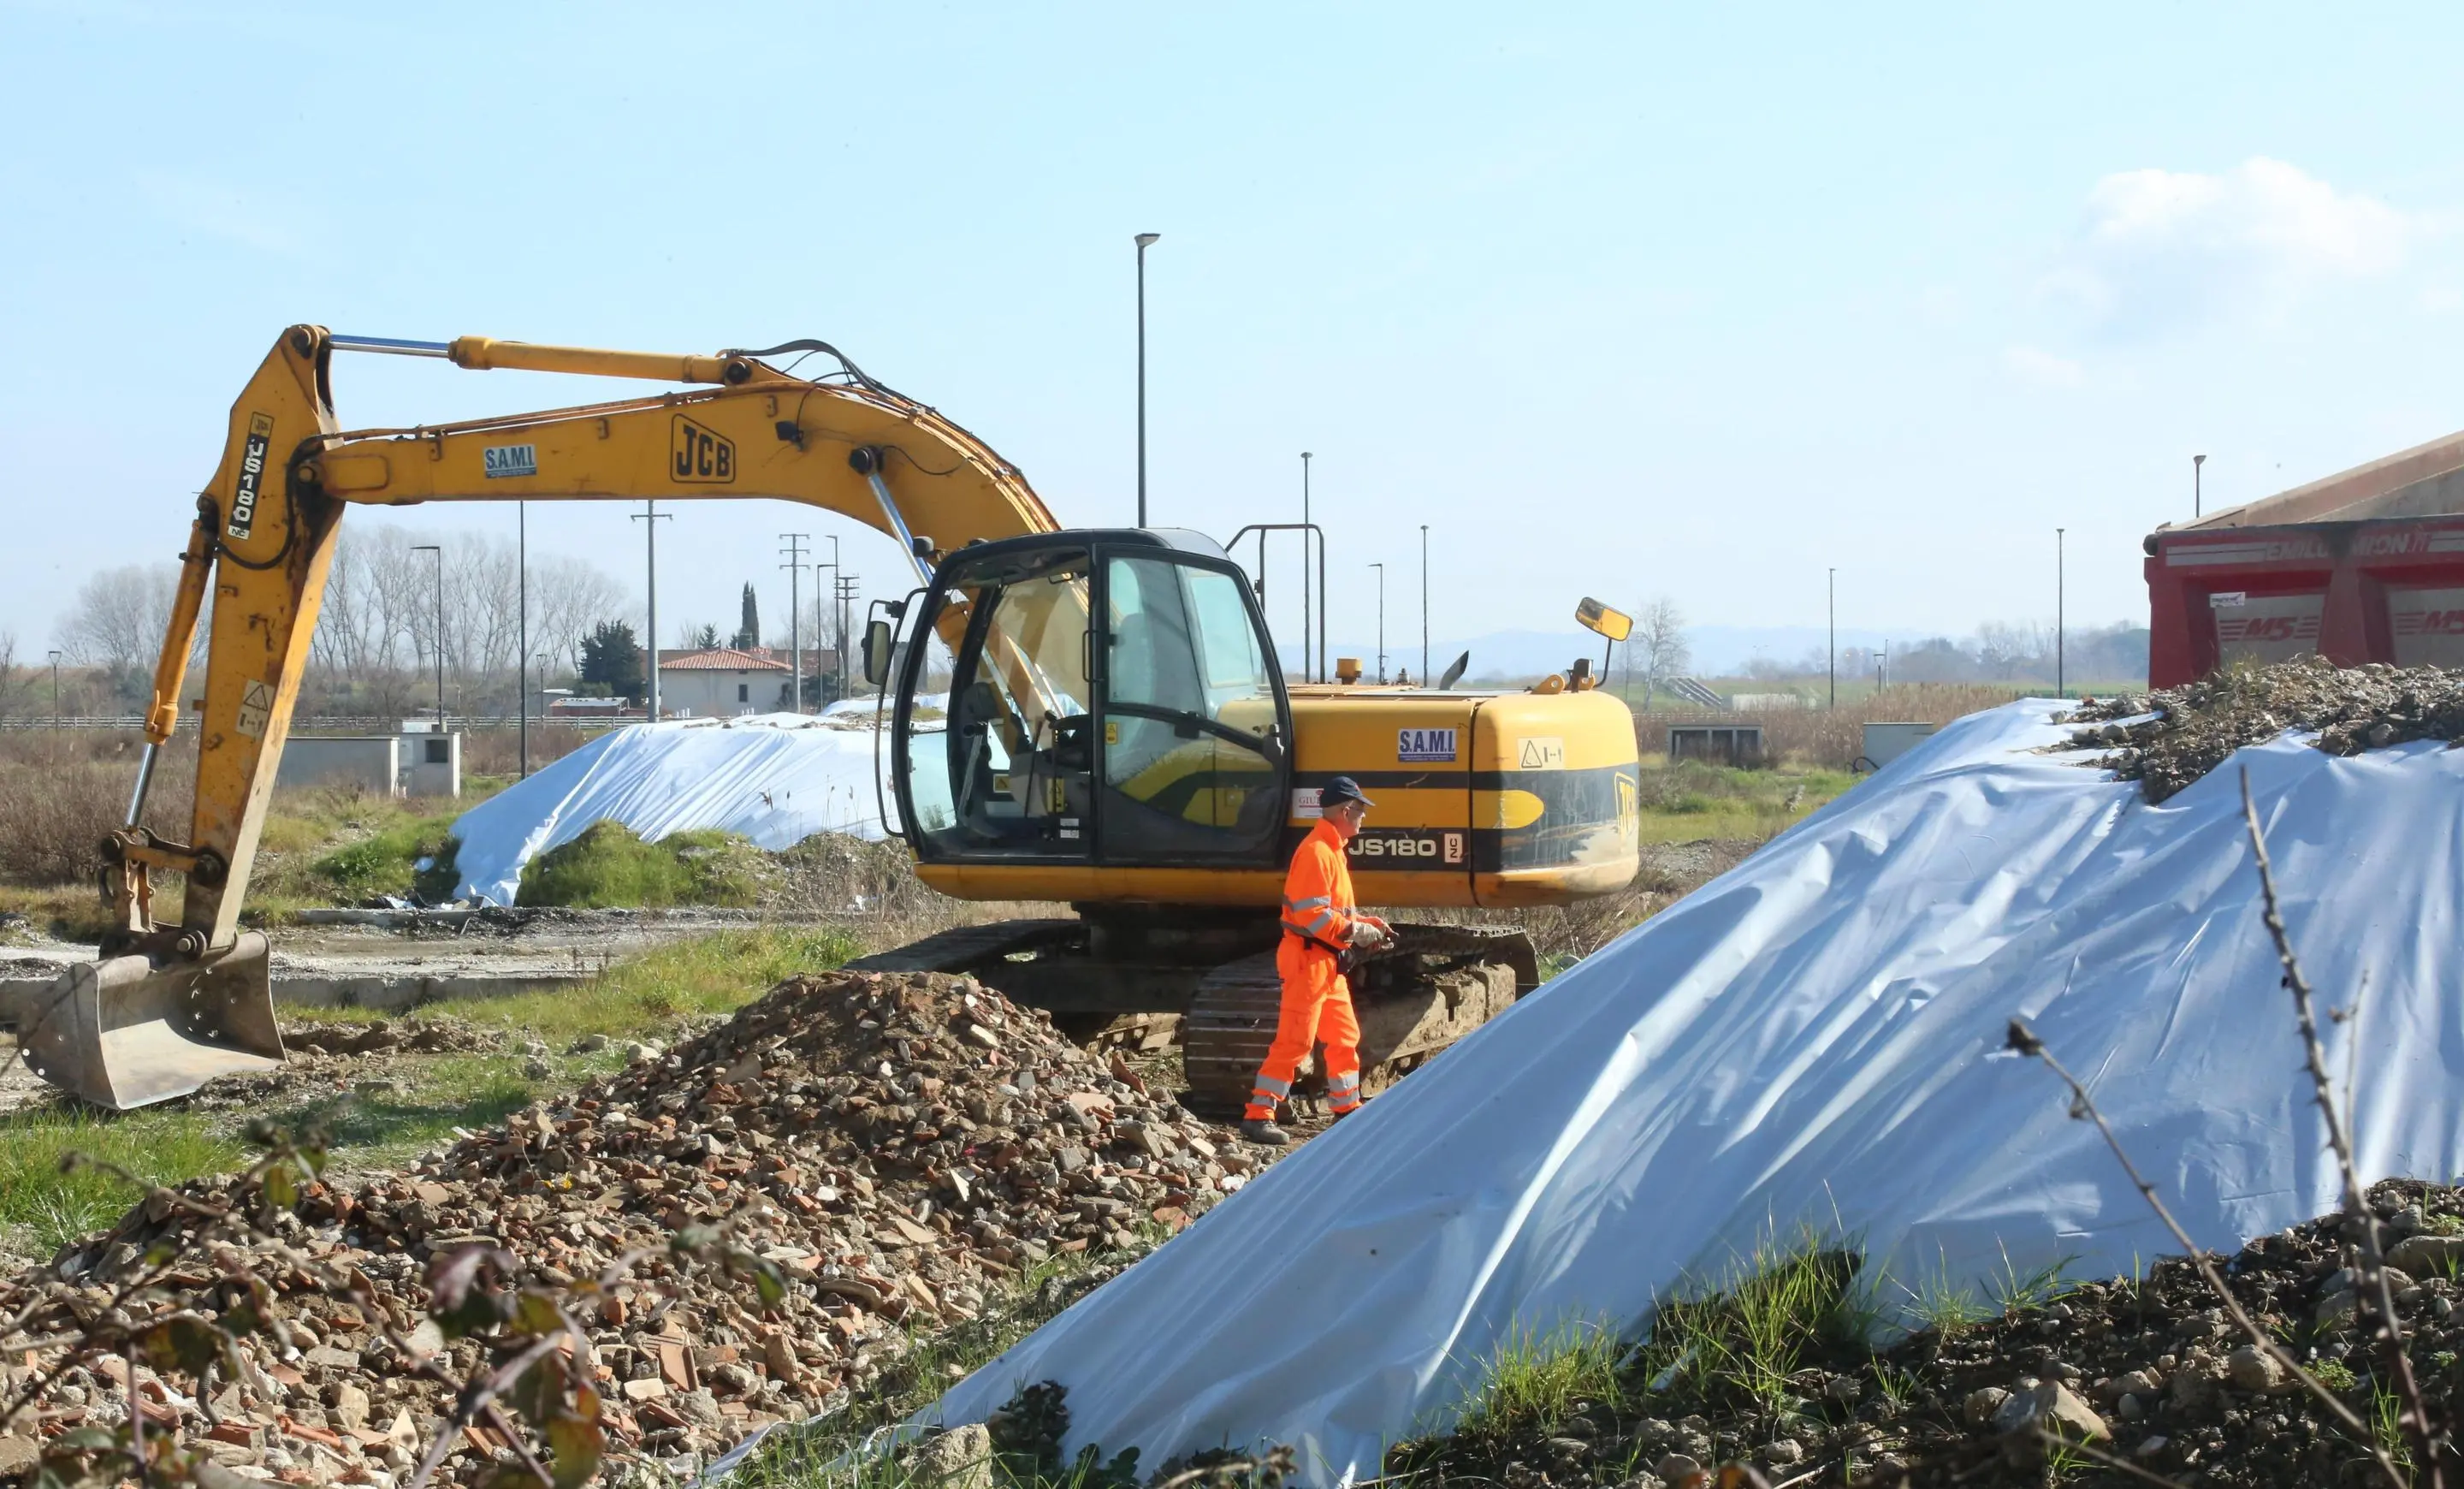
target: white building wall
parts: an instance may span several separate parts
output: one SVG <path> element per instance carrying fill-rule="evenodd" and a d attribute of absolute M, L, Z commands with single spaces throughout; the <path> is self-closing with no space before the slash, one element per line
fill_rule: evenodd
<path fill-rule="evenodd" d="M 788 707 L 789 677 L 784 671 L 662 667 L 660 671 L 661 708 L 671 716 L 689 712 L 693 717 L 734 717 L 741 714 L 777 712 Z"/>

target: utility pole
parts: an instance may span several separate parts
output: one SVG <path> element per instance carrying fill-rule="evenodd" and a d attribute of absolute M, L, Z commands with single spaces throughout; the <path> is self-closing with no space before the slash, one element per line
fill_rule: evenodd
<path fill-rule="evenodd" d="M 841 697 L 847 697 L 851 689 L 851 678 L 847 669 L 846 648 L 848 627 L 848 608 L 858 594 L 861 575 L 835 575 L 838 633 L 840 651 Z"/>
<path fill-rule="evenodd" d="M 444 658 L 445 616 L 442 576 L 442 548 L 439 544 L 413 545 L 411 551 L 428 551 L 435 555 L 436 584 L 436 622 L 433 642 L 436 679 L 435 730 L 441 734 L 445 729 L 445 705 Z"/>
<path fill-rule="evenodd" d="M 656 567 L 655 542 L 656 522 L 672 517 L 656 513 L 654 500 L 646 500 L 646 513 L 633 515 L 630 520 L 645 522 L 648 552 L 648 634 L 645 638 L 648 678 L 648 721 L 656 722 L 661 717 L 659 668 L 657 657 L 659 647 L 656 631 Z"/>
<path fill-rule="evenodd" d="M 831 601 L 827 611 L 833 622 L 830 643 L 833 656 L 833 670 L 837 678 L 836 696 L 844 698 L 847 693 L 844 628 L 835 624 L 838 611 L 837 597 L 839 592 L 838 581 L 841 573 L 839 534 L 829 535 L 832 545 L 832 558 L 828 565 L 831 574 Z M 820 603 L 819 571 L 824 566 L 816 562 L 817 598 L 817 632 L 824 612 Z"/>
<path fill-rule="evenodd" d="M 1322 656 L 1317 664 L 1320 676 L 1312 677 L 1311 657 L 1312 652 L 1309 562 L 1309 545 L 1313 535 L 1310 529 L 1310 473 L 1311 452 L 1302 451 L 1300 456 L 1303 462 L 1303 535 L 1304 552 L 1302 556 L 1303 596 L 1302 675 L 1305 681 L 1322 680 Z"/>
<path fill-rule="evenodd" d="M 789 572 L 791 585 L 790 612 L 791 686 L 790 712 L 802 714 L 802 702 L 800 579 L 803 564 L 803 544 L 810 541 L 809 534 L 792 533 L 778 536 L 789 545 L 782 551 L 787 561 L 781 566 Z"/>
<path fill-rule="evenodd" d="M 1376 680 L 1382 686 L 1386 680 L 1386 661 L 1384 627 L 1385 619 L 1385 597 L 1384 575 L 1385 565 L 1381 563 L 1373 563 L 1368 566 L 1377 571 L 1377 666 Z"/>
<path fill-rule="evenodd" d="M 1887 686 L 1888 643 L 1886 638 L 1881 642 L 1879 656 L 1877 680 L 1878 691 Z"/>
<path fill-rule="evenodd" d="M 2202 470 L 2207 455 L 2201 454 L 2193 456 L 2194 482 L 2194 521 L 2199 519 L 2203 512 Z"/>
<path fill-rule="evenodd" d="M 2064 527 L 2057 527 L 2057 698 L 2065 698 L 2064 651 L 2065 637 L 2064 615 L 2065 595 L 2064 573 Z"/>
<path fill-rule="evenodd" d="M 48 654 L 52 677 L 52 699 L 54 705 L 55 722 L 54 726 L 56 733 L 62 726 L 62 719 L 59 687 L 59 663 L 64 652 L 53 648 Z"/>
<path fill-rule="evenodd" d="M 1421 687 L 1430 686 L 1429 633 L 1428 543 L 1429 525 L 1424 523 L 1420 525 L 1421 544 L 1421 604 L 1422 659 Z"/>
<path fill-rule="evenodd" d="M 1836 626 L 1836 567 L 1828 569 L 1828 598 L 1827 602 L 1829 637 L 1828 652 L 1828 662 L 1830 681 L 1830 708 L 1837 710 L 1837 655 Z"/>
<path fill-rule="evenodd" d="M 517 579 L 518 600 L 517 681 L 517 685 L 519 778 L 526 779 L 529 772 L 529 753 L 530 696 L 526 679 L 521 676 L 528 659 L 527 616 L 526 500 L 517 500 Z"/>
<path fill-rule="evenodd" d="M 1146 350 L 1144 274 L 1144 256 L 1147 249 L 1159 239 L 1159 233 L 1142 233 L 1134 236 L 1136 251 L 1137 394 L 1137 527 L 1147 527 Z"/>

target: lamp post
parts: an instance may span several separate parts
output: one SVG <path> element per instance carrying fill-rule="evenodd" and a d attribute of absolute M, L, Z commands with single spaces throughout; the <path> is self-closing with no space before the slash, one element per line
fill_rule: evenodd
<path fill-rule="evenodd" d="M 1420 580 L 1421 587 L 1422 672 L 1420 683 L 1425 689 L 1429 684 L 1429 601 L 1428 579 L 1428 524 L 1420 524 L 1421 545 Z"/>
<path fill-rule="evenodd" d="M 2064 527 L 2057 527 L 2057 698 L 2066 697 L 2064 665 L 2065 636 L 2064 614 L 2065 600 L 2064 565 Z"/>
<path fill-rule="evenodd" d="M 1144 528 L 1147 524 L 1146 397 L 1146 342 L 1144 305 L 1144 256 L 1147 249 L 1159 239 L 1159 233 L 1142 233 L 1134 236 L 1136 252 L 1137 388 L 1137 526 Z"/>
<path fill-rule="evenodd" d="M 789 712 L 801 714 L 802 708 L 800 579 L 803 565 L 803 544 L 811 541 L 808 534 L 791 533 L 778 536 L 788 545 L 782 552 L 787 560 L 781 567 L 788 571 L 791 585 L 790 609 L 791 692 Z"/>
<path fill-rule="evenodd" d="M 1377 572 L 1377 682 L 1382 686 L 1386 680 L 1386 656 L 1384 646 L 1385 600 L 1384 574 L 1385 565 L 1381 562 L 1368 565 Z"/>
<path fill-rule="evenodd" d="M 48 654 L 52 677 L 52 699 L 54 705 L 55 722 L 54 726 L 56 733 L 62 726 L 62 720 L 59 690 L 59 662 L 64 653 L 59 649 L 51 649 Z"/>
<path fill-rule="evenodd" d="M 2193 456 L 2194 484 L 2194 522 L 2203 515 L 2202 469 L 2207 455 L 2201 454 Z"/>
<path fill-rule="evenodd" d="M 436 685 L 436 731 L 443 734 L 445 719 L 444 655 L 445 615 L 442 575 L 442 547 L 438 544 L 413 545 L 411 551 L 428 551 L 435 556 L 435 587 L 436 608 L 435 628 L 432 639 L 435 660 Z"/>
<path fill-rule="evenodd" d="M 648 678 L 648 722 L 657 722 L 661 715 L 658 649 L 656 631 L 656 569 L 655 542 L 656 522 L 672 517 L 656 513 L 654 500 L 646 500 L 646 513 L 632 515 L 631 520 L 646 522 L 648 580 L 648 634 L 645 638 Z"/>
<path fill-rule="evenodd" d="M 518 763 L 519 777 L 526 779 L 529 767 L 530 694 L 525 681 L 519 675 L 528 656 L 527 634 L 526 500 L 517 502 L 517 652 Z"/>
<path fill-rule="evenodd" d="M 1828 568 L 1828 593 L 1827 604 L 1829 639 L 1827 659 L 1830 681 L 1830 695 L 1829 707 L 1836 710 L 1837 700 L 1837 655 L 1836 626 L 1836 567 Z"/>
<path fill-rule="evenodd" d="M 838 684 L 836 690 L 837 697 L 846 698 L 849 692 L 847 669 L 845 625 L 839 620 L 840 611 L 838 600 L 841 573 L 839 534 L 831 534 L 832 558 L 828 566 L 832 574 L 831 589 L 832 601 L 830 613 L 833 621 L 831 642 L 834 665 Z M 819 566 L 817 562 L 817 602 L 819 598 Z M 820 612 L 817 605 L 817 628 L 820 618 Z"/>
<path fill-rule="evenodd" d="M 1303 596 L 1302 673 L 1304 680 L 1322 680 L 1322 677 L 1312 677 L 1311 658 L 1311 611 L 1309 550 L 1310 539 L 1310 473 L 1311 452 L 1304 451 L 1299 455 L 1303 462 L 1303 533 L 1304 552 L 1302 556 Z M 1319 666 L 1322 673 L 1322 657 Z"/>

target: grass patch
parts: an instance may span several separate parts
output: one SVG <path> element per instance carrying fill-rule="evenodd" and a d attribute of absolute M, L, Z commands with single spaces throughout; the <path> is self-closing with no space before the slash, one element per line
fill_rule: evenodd
<path fill-rule="evenodd" d="M 151 1188 L 234 1169 L 245 1161 L 243 1145 L 180 1112 L 147 1111 L 117 1116 L 65 1104 L 24 1110 L 0 1119 L 0 1230 L 22 1230 L 31 1239 L 30 1250 L 46 1256 L 73 1238 L 112 1223 Z M 63 1172 L 62 1161 L 73 1153 L 95 1161 Z M 96 1164 L 115 1165 L 137 1182 L 133 1183 Z"/>
<path fill-rule="evenodd" d="M 1777 833 L 1852 788 L 1859 778 L 1847 771 L 1789 764 L 1770 768 L 1740 768 L 1699 760 L 1666 761 L 1645 756 L 1640 780 L 1640 838 L 1646 843 L 1693 841 L 1709 838 L 1760 841 Z"/>
<path fill-rule="evenodd" d="M 1457 1436 L 1475 1442 L 1508 1443 L 1524 1436 L 1552 1434 L 1568 1418 L 1595 1405 L 1617 1406 L 1624 1396 L 1618 1367 L 1624 1348 L 1614 1328 L 1595 1322 L 1574 1320 L 1542 1335 L 1518 1325 L 1482 1365 L 1477 1381 L 1454 1431 Z"/>
<path fill-rule="evenodd" d="M 381 895 L 415 894 L 432 901 L 450 897 L 457 879 L 452 861 L 451 823 L 490 790 L 467 790 L 460 799 L 395 798 L 328 788 L 283 794 L 270 811 L 261 834 L 258 865 L 253 877 L 252 900 L 262 909 L 355 902 Z"/>
<path fill-rule="evenodd" d="M 572 1082 L 552 1078 L 536 1082 L 521 1076 L 517 1058 L 500 1056 L 433 1056 L 413 1067 L 407 1077 L 393 1077 L 393 1089 L 336 1094 L 274 1114 L 277 1122 L 296 1130 L 313 1122 L 331 1134 L 333 1155 L 354 1167 L 388 1167 L 451 1136 L 453 1128 L 476 1129 L 501 1122 L 550 1090 Z"/>
<path fill-rule="evenodd" d="M 1776 1411 L 1788 1401 L 1787 1378 L 1800 1370 L 1811 1356 L 1846 1346 L 1865 1346 L 1878 1321 L 1870 1301 L 1856 1284 L 1861 1258 L 1807 1233 L 1789 1243 L 1769 1245 L 1744 1260 L 1713 1291 L 1662 1303 L 1655 1315 L 1651 1336 L 1639 1354 L 1640 1372 L 1655 1393 L 1674 1389 L 1695 1398 Z"/>
<path fill-rule="evenodd" d="M 522 906 L 609 907 L 666 907 L 679 905 L 749 906 L 757 901 L 761 885 L 760 854 L 741 836 L 715 830 L 688 831 L 648 844 L 623 823 L 605 819 L 588 826 L 578 837 L 533 858 L 523 869 L 516 901 Z"/>
<path fill-rule="evenodd" d="M 721 930 L 660 945 L 615 963 L 582 986 L 427 1007 L 421 1013 L 449 1012 L 463 1023 L 533 1034 L 555 1047 L 587 1033 L 618 1038 L 667 1035 L 681 1019 L 729 1014 L 790 976 L 835 969 L 864 951 L 853 935 L 836 927 L 770 925 Z M 396 1016 L 379 1010 L 335 1008 L 313 1011 L 319 1020 L 363 1023 Z"/>

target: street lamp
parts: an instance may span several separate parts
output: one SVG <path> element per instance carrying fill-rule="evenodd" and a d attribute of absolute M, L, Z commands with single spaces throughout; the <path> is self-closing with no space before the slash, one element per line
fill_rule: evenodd
<path fill-rule="evenodd" d="M 56 648 L 48 652 L 52 676 L 52 690 L 55 718 L 55 732 L 62 728 L 62 722 L 59 690 L 59 662 L 64 653 Z"/>
<path fill-rule="evenodd" d="M 411 551 L 427 551 L 435 555 L 436 625 L 432 640 L 435 656 L 436 687 L 436 731 L 443 734 L 445 719 L 444 653 L 444 597 L 442 576 L 442 547 L 437 544 L 413 545 Z"/>
<path fill-rule="evenodd" d="M 1829 638 L 1827 658 L 1830 680 L 1830 707 L 1836 710 L 1837 700 L 1837 655 L 1836 626 L 1836 567 L 1828 569 L 1828 598 L 1827 603 Z"/>
<path fill-rule="evenodd" d="M 1304 680 L 1322 680 L 1323 657 L 1318 658 L 1318 677 L 1311 677 L 1311 619 L 1310 586 L 1308 557 L 1310 535 L 1310 471 L 1311 452 L 1304 451 L 1300 455 L 1304 466 L 1303 500 L 1303 598 L 1302 672 Z"/>
<path fill-rule="evenodd" d="M 631 520 L 646 522 L 648 582 L 648 605 L 647 619 L 649 633 L 645 638 L 648 668 L 648 722 L 657 722 L 661 715 L 658 649 L 656 631 L 656 574 L 655 535 L 657 521 L 672 520 L 672 516 L 656 513 L 655 500 L 646 500 L 646 513 L 632 515 Z"/>
<path fill-rule="evenodd" d="M 519 674 L 528 655 L 527 611 L 526 500 L 517 502 L 517 587 L 518 590 L 517 651 L 517 704 L 519 711 L 518 741 L 518 768 L 520 778 L 526 779 L 529 771 L 529 691 Z"/>
<path fill-rule="evenodd" d="M 791 585 L 790 607 L 791 692 L 789 712 L 802 714 L 802 702 L 800 580 L 804 566 L 803 544 L 811 540 L 807 534 L 791 533 L 778 536 L 789 545 L 782 552 L 788 561 L 781 566 L 788 571 Z"/>
<path fill-rule="evenodd" d="M 2066 698 L 2064 665 L 2064 615 L 2065 594 L 2064 572 L 2064 527 L 2057 527 L 2057 698 Z"/>
<path fill-rule="evenodd" d="M 2201 517 L 2203 508 L 2203 497 L 2201 478 L 2203 465 L 2208 456 L 2201 454 L 2193 456 L 2194 480 L 2194 521 Z"/>
<path fill-rule="evenodd" d="M 1385 600 L 1384 574 L 1385 565 L 1381 562 L 1368 565 L 1377 572 L 1377 682 L 1382 686 L 1386 680 L 1386 656 L 1384 646 Z"/>
<path fill-rule="evenodd" d="M 1428 524 L 1420 524 L 1421 545 L 1420 563 L 1421 597 L 1422 661 L 1421 687 L 1429 686 L 1429 600 L 1428 578 Z"/>
<path fill-rule="evenodd" d="M 1160 233 L 1143 233 L 1135 235 L 1137 298 L 1137 526 L 1144 528 L 1147 524 L 1146 399 L 1146 344 L 1144 304 L 1144 257 L 1146 250 L 1159 239 Z"/>

